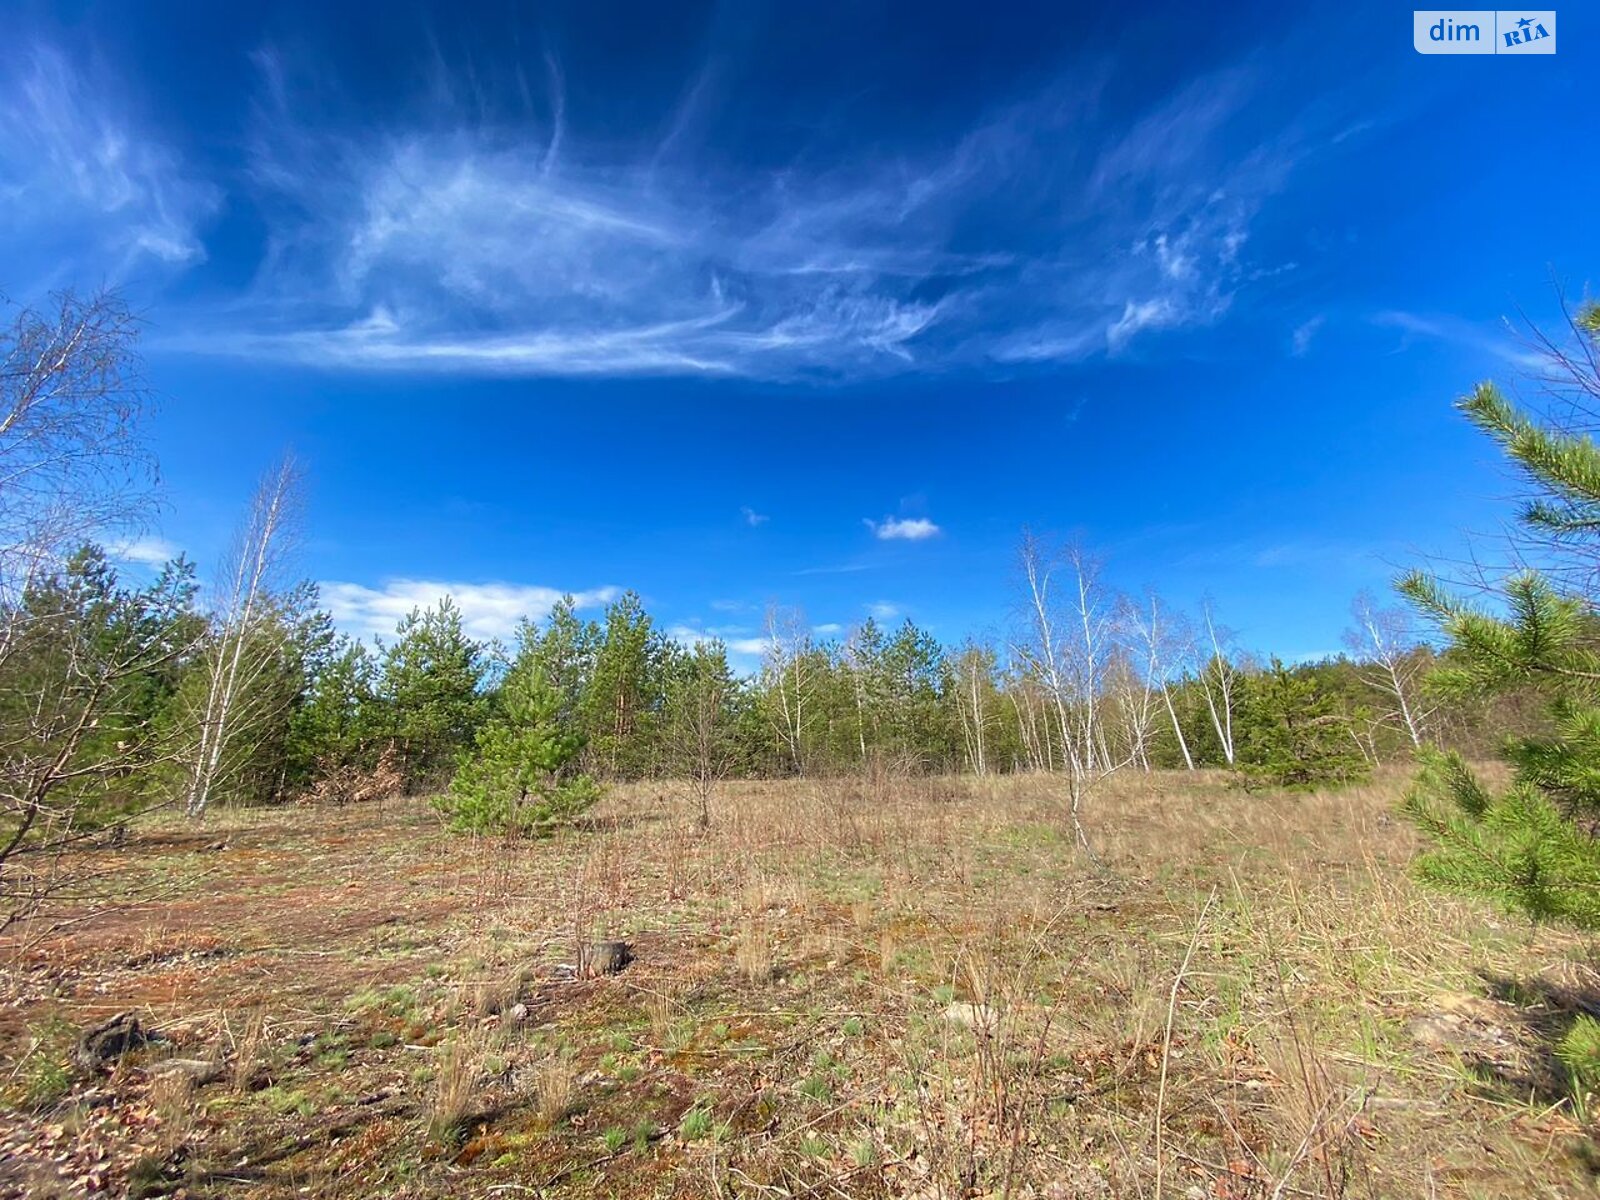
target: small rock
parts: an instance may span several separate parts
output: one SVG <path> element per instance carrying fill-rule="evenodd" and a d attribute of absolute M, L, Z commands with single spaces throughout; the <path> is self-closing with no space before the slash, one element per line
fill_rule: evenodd
<path fill-rule="evenodd" d="M 150 1065 L 147 1072 L 151 1077 L 180 1075 L 185 1077 L 195 1086 L 200 1086 L 220 1078 L 224 1072 L 224 1066 L 219 1062 L 206 1060 L 171 1058 Z"/>
<path fill-rule="evenodd" d="M 1458 1052 L 1468 1051 L 1490 1052 L 1511 1046 L 1516 1039 L 1510 1032 L 1517 1024 L 1515 1010 L 1506 1004 L 1466 993 L 1443 993 L 1433 998 L 1430 1012 L 1412 1018 L 1408 1023 L 1408 1030 L 1416 1041 L 1428 1048 Z"/>
<path fill-rule="evenodd" d="M 945 1020 L 971 1029 L 988 1032 L 995 1028 L 997 1021 L 997 1015 L 994 1009 L 987 1005 L 962 1002 L 951 1003 L 942 1013 Z"/>
<path fill-rule="evenodd" d="M 526 1004 L 519 1002 L 510 1007 L 504 1014 L 504 1020 L 509 1024 L 519 1024 L 526 1020 L 529 1011 Z"/>

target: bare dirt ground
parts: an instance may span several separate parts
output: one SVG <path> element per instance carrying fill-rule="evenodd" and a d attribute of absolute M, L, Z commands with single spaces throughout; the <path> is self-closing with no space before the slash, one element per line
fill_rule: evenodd
<path fill-rule="evenodd" d="M 109 870 L 124 900 L 38 921 L 0 948 L 0 1195 L 369 1196 L 1163 1197 L 1580 1196 L 1595 1190 L 1593 1130 L 1549 1047 L 1579 1010 L 1600 1008 L 1589 942 L 1425 892 L 1405 876 L 1416 839 L 1392 813 L 1404 776 L 1336 795 L 1246 795 L 1218 777 L 1124 775 L 1087 802 L 1098 866 L 1076 851 L 1050 780 L 882 780 L 728 784 L 702 834 L 682 793 L 656 785 L 613 791 L 584 826 L 525 843 L 450 837 L 423 800 L 329 811 L 257 811 L 135 830 L 121 847 L 85 848 L 74 867 L 86 878 Z M 76 1031 L 127 1009 L 165 1037 L 96 1072 L 67 1065 Z M 631 940 L 636 959 L 618 975 L 577 974 L 580 943 L 599 936 Z"/>

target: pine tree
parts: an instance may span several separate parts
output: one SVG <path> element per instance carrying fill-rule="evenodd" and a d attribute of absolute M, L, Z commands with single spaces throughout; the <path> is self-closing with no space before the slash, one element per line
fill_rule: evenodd
<path fill-rule="evenodd" d="M 918 627 L 908 618 L 883 650 L 882 663 L 887 689 L 887 735 L 892 750 L 906 761 L 916 761 L 926 768 L 944 767 L 951 757 L 946 744 L 940 690 L 944 672 L 944 654 L 936 639 Z"/>
<path fill-rule="evenodd" d="M 580 707 L 589 760 L 597 774 L 606 779 L 629 779 L 644 776 L 654 765 L 663 695 L 663 640 L 636 594 L 628 591 L 607 608 L 603 630 L 594 651 L 592 671 Z"/>
<path fill-rule="evenodd" d="M 376 706 L 376 662 L 364 644 L 341 635 L 326 651 L 315 667 L 303 702 L 293 712 L 289 733 L 289 784 L 302 787 L 330 768 L 359 765 L 368 766 L 378 756 L 381 737 Z"/>
<path fill-rule="evenodd" d="M 593 621 L 585 621 L 577 617 L 575 598 L 567 594 L 554 606 L 542 631 L 532 628 L 518 630 L 519 643 L 528 645 L 531 656 L 539 665 L 545 679 L 562 695 L 562 720 L 576 725 L 579 720 L 579 710 L 593 677 L 596 652 L 601 636 L 600 627 Z"/>
<path fill-rule="evenodd" d="M 170 701 L 173 684 L 202 627 L 191 606 L 195 592 L 192 567 L 181 559 L 166 566 L 151 585 L 137 590 L 123 585 L 99 548 L 86 547 L 73 554 L 60 570 L 33 582 L 15 606 L 0 605 L 4 650 L 0 657 L 0 739 L 6 748 L 0 769 L 0 930 L 34 908 L 44 895 L 68 878 L 43 859 L 76 841 L 85 830 L 141 810 L 158 792 L 151 773 L 173 750 L 171 731 L 152 718 Z"/>
<path fill-rule="evenodd" d="M 487 702 L 482 690 L 486 669 L 484 646 L 465 635 L 460 609 L 446 596 L 437 607 L 411 612 L 397 625 L 396 642 L 384 648 L 378 696 L 385 710 L 385 733 L 399 741 L 408 781 L 437 781 L 462 749 L 470 744 L 487 711 Z"/>
<path fill-rule="evenodd" d="M 1332 695 L 1319 685 L 1314 674 L 1305 670 L 1292 671 L 1274 657 L 1269 670 L 1250 677 L 1240 718 L 1237 764 L 1247 783 L 1298 789 L 1349 782 L 1364 777 L 1368 764 L 1349 734 L 1344 717 L 1336 709 Z"/>
<path fill-rule="evenodd" d="M 1600 731 L 1600 618 L 1591 595 L 1565 594 L 1540 573 L 1523 571 L 1503 585 L 1504 616 L 1474 608 L 1447 594 L 1437 582 L 1417 572 L 1403 580 L 1401 590 L 1442 628 L 1451 645 L 1428 682 L 1442 696 L 1477 700 L 1533 687 L 1547 698 L 1550 721 L 1542 735 L 1511 739 L 1505 751 L 1514 772 L 1512 784 L 1498 792 L 1484 785 L 1459 754 L 1425 750 L 1422 769 L 1406 799 L 1407 813 L 1435 842 L 1416 868 L 1423 878 L 1446 889 L 1485 896 L 1536 919 L 1600 928 Z M 1484 384 L 1458 405 L 1467 416 L 1497 442 L 1539 493 L 1520 514 L 1529 533 L 1569 548 L 1592 544 L 1600 527 L 1600 450 L 1588 435 L 1542 425 L 1512 406 L 1492 384 Z M 1600 348 L 1600 306 L 1590 305 L 1573 325 L 1590 356 Z"/>
<path fill-rule="evenodd" d="M 499 690 L 499 713 L 476 732 L 475 749 L 463 754 L 448 791 L 435 802 L 457 831 L 530 833 L 581 813 L 599 798 L 599 790 L 591 779 L 574 769 L 584 744 L 582 735 L 561 721 L 562 694 L 545 679 L 541 666 L 530 657 L 531 642 L 525 638 L 523 648 Z"/>

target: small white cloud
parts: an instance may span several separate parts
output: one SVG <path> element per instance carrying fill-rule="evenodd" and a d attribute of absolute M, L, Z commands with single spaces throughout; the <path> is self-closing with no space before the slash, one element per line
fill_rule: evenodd
<path fill-rule="evenodd" d="M 434 607 L 447 595 L 462 611 L 464 630 L 475 639 L 511 638 L 520 619 L 543 620 L 568 591 L 547 586 L 500 583 L 474 583 L 394 578 L 378 589 L 346 581 L 325 581 L 319 584 L 324 602 L 338 625 L 359 636 L 392 636 L 398 622 L 412 610 Z M 595 608 L 611 602 L 621 591 L 615 586 L 607 586 L 572 593 L 577 608 Z"/>
<path fill-rule="evenodd" d="M 666 629 L 666 636 L 671 640 L 686 648 L 692 648 L 699 645 L 713 642 L 718 640 L 714 634 L 709 631 L 685 624 L 675 624 Z"/>
<path fill-rule="evenodd" d="M 925 518 L 902 518 L 886 517 L 882 522 L 875 522 L 870 519 L 865 519 L 865 523 L 879 540 L 904 540 L 917 541 L 929 539 L 940 534 L 942 530 L 937 524 Z"/>
<path fill-rule="evenodd" d="M 820 635 L 831 636 L 842 632 L 843 626 L 837 623 L 826 623 L 814 626 L 813 632 Z"/>
<path fill-rule="evenodd" d="M 747 524 L 752 527 L 758 527 L 768 522 L 770 518 L 765 514 L 759 513 L 748 506 L 742 506 L 741 512 Z"/>
<path fill-rule="evenodd" d="M 872 602 L 866 606 L 869 615 L 874 619 L 880 622 L 893 620 L 901 614 L 901 609 L 895 604 L 886 601 Z"/>
<path fill-rule="evenodd" d="M 722 645 L 731 668 L 737 675 L 752 676 L 758 671 L 770 644 L 767 638 L 754 636 L 730 636 L 733 627 L 718 628 L 679 623 L 666 628 L 666 636 L 683 647 L 690 649 L 700 645 L 716 642 Z"/>
<path fill-rule="evenodd" d="M 178 557 L 182 551 L 173 543 L 161 537 L 148 536 L 131 539 L 114 544 L 107 549 L 107 553 L 112 559 L 123 562 L 152 566 L 161 566 Z"/>
<path fill-rule="evenodd" d="M 1303 356 L 1308 352 L 1313 341 L 1318 332 L 1325 323 L 1326 317 L 1319 315 L 1306 321 L 1295 329 L 1292 336 L 1292 353 L 1297 357 Z"/>

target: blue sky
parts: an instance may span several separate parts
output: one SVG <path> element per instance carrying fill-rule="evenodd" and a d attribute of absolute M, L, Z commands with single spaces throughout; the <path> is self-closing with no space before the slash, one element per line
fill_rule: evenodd
<path fill-rule="evenodd" d="M 349 629 L 373 631 L 448 588 L 487 635 L 569 590 L 590 604 L 633 587 L 665 625 L 749 645 L 768 601 L 801 606 L 820 629 L 907 614 L 948 640 L 1005 628 L 1021 526 L 1078 536 L 1105 559 L 1108 579 L 1192 606 L 1205 594 L 1246 645 L 1296 658 L 1337 649 L 1352 595 L 1498 524 L 1512 486 L 1449 402 L 1481 377 L 1513 377 L 1525 352 L 1501 318 L 1552 316 L 1551 271 L 1579 295 L 1600 267 L 1599 159 L 1589 152 L 1600 13 L 1562 8 L 1555 57 L 1417 56 L 1408 11 L 1388 5 L 1093 6 L 467 4 L 212 6 L 12 3 L 0 57 L 0 287 L 20 301 L 63 286 L 119 285 L 142 313 L 167 509 L 140 553 L 181 546 L 204 564 L 217 554 L 260 472 L 291 446 L 310 475 L 303 564 Z"/>

